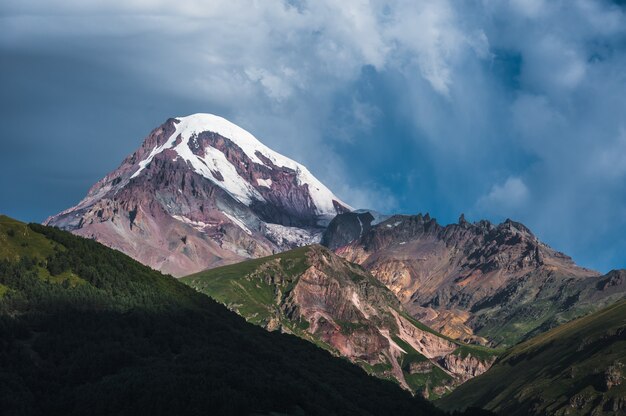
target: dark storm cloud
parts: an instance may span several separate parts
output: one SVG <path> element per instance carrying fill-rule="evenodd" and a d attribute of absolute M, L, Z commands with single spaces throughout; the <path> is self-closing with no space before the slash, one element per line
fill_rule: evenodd
<path fill-rule="evenodd" d="M 0 202 L 0 210 L 19 218 L 39 220 L 77 202 L 91 184 L 116 166 L 149 131 L 168 117 L 198 112 L 216 112 L 245 127 L 273 148 L 308 165 L 315 174 L 351 205 L 406 212 L 428 211 L 446 223 L 463 211 L 473 219 L 512 217 L 527 223 L 544 240 L 586 265 L 604 269 L 626 266 L 622 254 L 626 249 L 626 20 L 621 2 L 590 0 L 429 1 L 299 2 L 179 1 L 146 1 L 9 0 L 0 5 L 0 70 L 2 141 L 0 185 L 6 190 Z"/>
<path fill-rule="evenodd" d="M 70 201 L 79 201 L 90 186 L 137 147 L 139 139 L 155 126 L 155 120 L 165 120 L 174 107 L 190 110 L 195 106 L 172 97 L 150 91 L 137 80 L 125 76 L 117 70 L 87 61 L 75 56 L 51 55 L 38 51 L 23 52 L 2 50 L 0 54 L 0 88 L 3 92 L 0 107 L 3 122 L 0 184 L 4 190 L 2 200 L 2 212 L 27 220 L 41 220 L 52 212 L 66 208 Z"/>

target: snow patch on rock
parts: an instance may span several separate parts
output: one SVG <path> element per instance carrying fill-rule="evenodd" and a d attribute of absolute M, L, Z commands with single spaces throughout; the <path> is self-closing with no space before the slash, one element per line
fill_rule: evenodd
<path fill-rule="evenodd" d="M 202 222 L 203 221 L 195 221 L 188 218 L 184 216 L 174 215 L 171 217 L 188 225 L 199 231 L 204 231 L 206 227 L 208 227 L 210 224 Z"/>
<path fill-rule="evenodd" d="M 268 178 L 269 179 L 263 179 L 259 178 L 258 180 L 257 178 L 257 184 L 264 187 L 271 188 L 272 182 L 272 180 Z"/>
<path fill-rule="evenodd" d="M 303 228 L 283 226 L 279 224 L 263 223 L 266 237 L 275 243 L 280 246 L 303 246 L 318 243 L 321 241 L 322 232 L 318 230 L 314 232 Z"/>
<path fill-rule="evenodd" d="M 396 227 L 402 223 L 402 221 L 397 221 L 392 224 L 386 224 L 387 229 L 388 228 L 392 228 Z"/>

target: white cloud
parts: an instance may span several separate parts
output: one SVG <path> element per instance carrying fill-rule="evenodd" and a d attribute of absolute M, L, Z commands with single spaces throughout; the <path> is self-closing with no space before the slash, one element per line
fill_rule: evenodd
<path fill-rule="evenodd" d="M 591 157 L 589 165 L 586 169 L 589 175 L 592 175 L 607 178 L 614 180 L 623 180 L 626 175 L 626 128 L 622 128 L 615 140 L 610 141 L 603 146 L 597 149 Z"/>
<path fill-rule="evenodd" d="M 529 191 L 523 180 L 517 177 L 510 177 L 502 184 L 494 184 L 488 194 L 480 198 L 477 204 L 479 209 L 484 212 L 488 212 L 498 216 L 508 216 L 519 213 L 521 208 L 529 201 Z"/>

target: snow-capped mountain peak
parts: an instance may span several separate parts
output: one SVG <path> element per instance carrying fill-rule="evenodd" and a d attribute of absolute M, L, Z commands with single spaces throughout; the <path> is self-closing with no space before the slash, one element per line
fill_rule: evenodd
<path fill-rule="evenodd" d="M 271 170 L 273 167 L 286 168 L 296 172 L 298 185 L 307 185 L 317 215 L 331 217 L 337 214 L 336 204 L 352 209 L 337 197 L 302 165 L 268 148 L 249 132 L 221 117 L 212 114 L 199 113 L 183 117 L 176 117 L 175 129 L 166 142 L 155 147 L 146 158 L 139 162 L 138 167 L 131 177 L 136 178 L 157 155 L 168 149 L 172 149 L 199 174 L 214 182 L 242 203 L 249 205 L 254 201 L 266 201 L 256 188 L 260 186 L 271 189 L 272 183 L 271 178 L 257 178 L 255 183 L 250 183 L 238 173 L 238 169 L 225 157 L 224 153 L 210 145 L 204 147 L 204 154 L 197 154 L 193 149 L 199 148 L 198 137 L 201 133 L 211 132 L 229 140 L 243 151 L 252 163 L 264 166 Z"/>
<path fill-rule="evenodd" d="M 196 114 L 169 119 L 150 133 L 136 151 L 125 159 L 120 166 L 95 184 L 79 204 L 48 219 L 46 223 L 70 230 L 77 234 L 89 237 L 129 254 L 136 259 L 157 269 L 177 275 L 182 275 L 251 257 L 258 257 L 320 240 L 322 231 L 336 214 L 351 211 L 350 207 L 338 198 L 305 167 L 265 146 L 250 133 L 221 117 L 209 114 Z"/>

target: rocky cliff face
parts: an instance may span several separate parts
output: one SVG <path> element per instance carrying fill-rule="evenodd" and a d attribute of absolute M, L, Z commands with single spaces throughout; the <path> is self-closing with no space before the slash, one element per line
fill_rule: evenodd
<path fill-rule="evenodd" d="M 411 318 L 390 291 L 363 269 L 344 260 L 321 246 L 312 246 L 255 261 L 211 270 L 182 279 L 185 283 L 217 299 L 253 322 L 274 330 L 278 329 L 295 334 L 318 344 L 363 366 L 368 371 L 383 378 L 394 378 L 404 387 L 434 397 L 440 396 L 467 379 L 486 371 L 495 358 L 494 354 L 480 354 L 486 351 L 445 337 Z"/>
<path fill-rule="evenodd" d="M 526 337 L 613 302 L 626 294 L 626 284 L 618 272 L 602 277 L 597 272 L 577 266 L 570 258 L 539 241 L 528 228 L 522 224 L 509 220 L 497 225 L 485 221 L 469 224 L 462 216 L 457 224 L 442 226 L 427 215 L 394 216 L 376 225 L 353 241 L 335 250 L 348 260 L 362 265 L 396 294 L 406 309 L 415 317 L 449 336 L 469 342 L 510 345 Z M 323 240 L 330 241 L 334 237 L 325 235 Z M 326 234 L 333 232 L 329 227 Z"/>
<path fill-rule="evenodd" d="M 333 250 L 346 245 L 355 240 L 370 230 L 375 219 L 371 212 L 366 211 L 362 212 L 351 212 L 344 215 L 336 216 L 328 225 L 327 229 L 322 236 L 321 244 Z"/>
<path fill-rule="evenodd" d="M 336 197 L 304 167 L 266 147 L 249 133 L 219 117 L 206 114 L 170 119 L 150 133 L 138 150 L 123 161 L 120 167 L 95 184 L 78 205 L 48 219 L 46 224 L 63 228 L 113 247 L 154 268 L 179 276 L 216 266 L 265 255 L 318 241 L 325 225 L 338 213 L 348 212 L 350 208 Z"/>
<path fill-rule="evenodd" d="M 463 375 L 463 378 L 459 381 L 462 383 L 487 371 L 495 360 L 495 358 L 488 360 L 481 359 L 471 355 L 464 356 L 458 355 L 449 355 L 442 358 L 440 364 L 449 371 L 456 374 Z"/>

